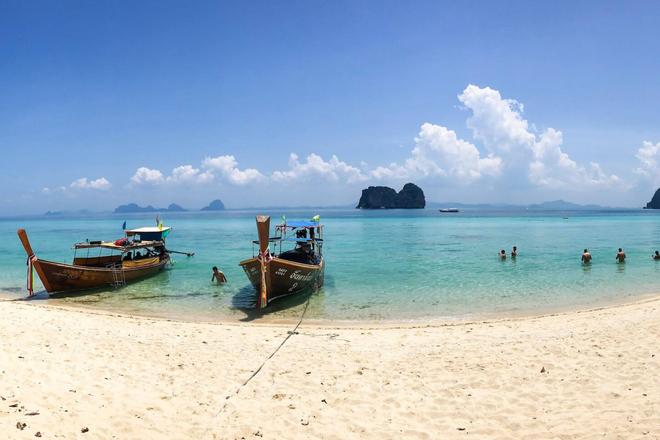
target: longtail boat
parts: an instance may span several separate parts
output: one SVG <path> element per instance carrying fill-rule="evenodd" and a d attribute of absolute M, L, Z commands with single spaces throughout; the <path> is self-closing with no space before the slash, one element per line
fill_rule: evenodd
<path fill-rule="evenodd" d="M 50 294 L 67 293 L 110 286 L 119 287 L 134 281 L 157 274 L 170 262 L 169 252 L 165 247 L 165 238 L 172 228 L 162 227 L 147 227 L 125 231 L 126 237 L 113 241 L 88 241 L 74 244 L 74 256 L 72 264 L 60 263 L 37 258 L 32 248 L 25 230 L 20 228 L 17 233 L 28 256 L 28 294 L 33 295 L 33 270 L 36 271 L 46 291 Z"/>
<path fill-rule="evenodd" d="M 273 300 L 294 294 L 317 289 L 322 286 L 324 278 L 324 262 L 322 250 L 323 244 L 323 227 L 317 219 L 310 221 L 296 221 L 288 222 L 284 220 L 282 224 L 276 225 L 275 236 L 270 237 L 270 216 L 256 216 L 258 240 L 253 241 L 253 257 L 239 263 L 257 292 L 257 309 L 265 308 Z M 293 249 L 281 251 L 284 243 L 293 243 Z M 258 245 L 258 255 L 254 251 L 254 245 Z"/>

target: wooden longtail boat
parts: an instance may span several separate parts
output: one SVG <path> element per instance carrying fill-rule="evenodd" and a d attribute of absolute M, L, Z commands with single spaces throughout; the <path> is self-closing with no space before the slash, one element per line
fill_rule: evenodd
<path fill-rule="evenodd" d="M 39 259 L 34 253 L 25 230 L 20 228 L 17 233 L 28 256 L 28 290 L 32 296 L 32 268 L 36 271 L 46 291 L 50 294 L 67 293 L 109 286 L 119 287 L 134 281 L 157 274 L 170 262 L 169 252 L 165 247 L 164 239 L 170 231 L 169 227 L 151 227 L 124 231 L 127 237 L 113 242 L 97 241 L 88 241 L 74 245 L 75 252 L 72 265 Z"/>
<path fill-rule="evenodd" d="M 323 240 L 323 226 L 317 221 L 306 221 L 284 222 L 276 227 L 276 236 L 270 238 L 270 216 L 257 216 L 256 220 L 259 239 L 252 244 L 259 246 L 259 253 L 251 258 L 239 263 L 257 292 L 257 309 L 265 308 L 273 300 L 301 292 L 314 290 L 322 286 L 324 278 L 324 261 L 322 252 Z M 282 243 L 296 243 L 293 249 L 282 251 Z M 272 243 L 274 250 L 269 249 Z"/>

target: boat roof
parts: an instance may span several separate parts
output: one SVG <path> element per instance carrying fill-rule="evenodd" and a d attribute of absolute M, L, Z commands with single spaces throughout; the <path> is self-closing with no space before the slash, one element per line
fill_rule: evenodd
<path fill-rule="evenodd" d="M 142 228 L 130 229 L 125 231 L 126 235 L 128 236 L 144 234 L 149 233 L 162 233 L 171 229 L 171 227 L 140 227 Z"/>
<path fill-rule="evenodd" d="M 164 243 L 161 241 L 151 241 L 129 242 L 124 246 L 120 246 L 115 244 L 115 242 L 105 242 L 103 241 L 99 242 L 94 241 L 90 242 L 75 243 L 74 248 L 75 249 L 104 248 L 123 252 L 127 252 L 132 250 L 144 248 L 164 246 Z"/>
<path fill-rule="evenodd" d="M 278 227 L 283 228 L 307 228 L 309 229 L 323 226 L 319 223 L 321 222 L 309 221 L 286 221 L 286 222 L 278 225 Z"/>

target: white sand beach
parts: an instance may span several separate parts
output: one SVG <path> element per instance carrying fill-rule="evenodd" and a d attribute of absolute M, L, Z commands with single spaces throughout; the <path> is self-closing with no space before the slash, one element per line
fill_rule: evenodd
<path fill-rule="evenodd" d="M 305 323 L 246 385 L 242 386 L 286 337 L 293 325 L 191 323 L 72 310 L 19 301 L 0 301 L 0 433 L 7 438 L 89 438 L 256 439 L 521 438 L 660 438 L 660 298 L 628 305 L 540 317 L 434 326 L 381 326 L 360 325 L 336 327 Z"/>

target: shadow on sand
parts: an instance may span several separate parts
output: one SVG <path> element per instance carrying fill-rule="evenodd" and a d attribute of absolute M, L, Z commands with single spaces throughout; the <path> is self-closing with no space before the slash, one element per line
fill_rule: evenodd
<path fill-rule="evenodd" d="M 256 304 L 257 292 L 251 285 L 247 285 L 239 290 L 232 298 L 232 307 L 243 312 L 246 316 L 239 320 L 243 322 L 249 322 L 260 319 L 270 314 L 279 312 L 302 305 L 317 291 L 313 289 L 297 293 L 286 297 L 274 300 L 264 309 L 256 310 Z"/>

